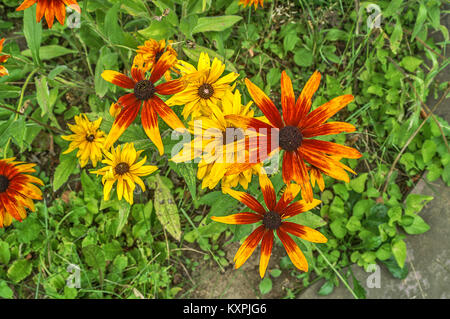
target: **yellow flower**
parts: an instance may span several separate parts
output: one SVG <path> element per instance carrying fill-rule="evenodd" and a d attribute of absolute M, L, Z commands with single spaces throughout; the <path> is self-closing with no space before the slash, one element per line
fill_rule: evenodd
<path fill-rule="evenodd" d="M 224 95 L 218 106 L 211 106 L 211 116 L 201 116 L 190 122 L 190 132 L 194 134 L 194 138 L 190 144 L 186 144 L 184 149 L 178 154 L 174 156 L 171 160 L 177 163 L 191 161 L 197 157 L 201 158 L 198 167 L 197 178 L 202 181 L 202 188 L 207 188 L 213 189 L 220 181 L 223 188 L 236 187 L 239 183 L 245 190 L 251 181 L 253 173 L 258 175 L 261 164 L 252 167 L 237 174 L 225 176 L 226 168 L 234 163 L 238 158 L 239 154 L 237 144 L 241 141 L 243 136 L 239 136 L 239 131 L 233 130 L 238 128 L 227 120 L 227 115 L 238 115 L 249 118 L 253 118 L 254 114 L 253 110 L 250 110 L 251 102 L 245 106 L 241 104 L 241 93 L 237 90 L 233 93 L 229 89 Z"/>
<path fill-rule="evenodd" d="M 171 106 L 176 105 L 185 105 L 182 114 L 186 120 L 191 115 L 194 117 L 211 114 L 210 108 L 216 106 L 225 94 L 225 92 L 231 88 L 230 84 L 238 78 L 239 74 L 232 72 L 221 78 L 226 66 L 215 57 L 211 65 L 210 59 L 207 53 L 201 52 L 199 59 L 197 69 L 189 63 L 180 60 L 178 68 L 183 75 L 194 74 L 200 72 L 202 75 L 191 81 L 185 90 L 176 94 L 166 101 L 167 105 Z"/>
<path fill-rule="evenodd" d="M 91 172 L 103 176 L 102 181 L 104 188 L 104 200 L 109 200 L 111 191 L 114 184 L 117 180 L 117 195 L 119 200 L 122 200 L 123 196 L 128 203 L 133 204 L 133 193 L 137 183 L 141 187 L 142 191 L 145 191 L 145 185 L 140 177 L 149 175 L 158 169 L 156 166 L 144 165 L 147 159 L 145 155 L 143 160 L 136 162 L 140 154 L 144 151 L 136 151 L 133 143 L 127 143 L 122 146 L 118 145 L 116 149 L 112 148 L 110 152 L 104 151 L 106 159 L 101 162 L 108 165 L 96 171 Z"/>
<path fill-rule="evenodd" d="M 75 125 L 68 124 L 69 128 L 74 134 L 65 136 L 61 136 L 64 140 L 71 141 L 69 147 L 63 154 L 69 153 L 78 148 L 77 156 L 79 159 L 81 167 L 83 167 L 87 164 L 89 159 L 91 160 L 93 167 L 97 167 L 97 162 L 102 159 L 102 147 L 105 140 L 105 133 L 99 129 L 102 119 L 100 118 L 93 122 L 90 122 L 85 114 L 81 114 L 80 116 L 75 116 Z"/>
<path fill-rule="evenodd" d="M 171 45 L 172 41 L 168 41 L 168 43 L 164 40 L 156 41 L 158 40 L 150 39 L 145 42 L 143 46 L 138 46 L 137 54 L 134 59 L 133 64 L 138 68 L 142 69 L 146 72 L 148 71 L 153 72 L 153 68 L 165 52 L 169 52 L 170 55 L 177 58 L 177 52 L 173 49 Z M 175 68 L 177 64 L 178 60 L 174 58 L 170 69 L 165 72 L 164 76 L 167 81 L 171 80 L 171 76 L 170 74 L 171 70 L 177 73 L 179 73 Z"/>

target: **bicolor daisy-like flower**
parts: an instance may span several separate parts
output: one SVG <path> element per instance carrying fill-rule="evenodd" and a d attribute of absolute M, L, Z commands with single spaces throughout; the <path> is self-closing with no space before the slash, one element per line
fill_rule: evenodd
<path fill-rule="evenodd" d="M 5 40 L 4 38 L 0 40 L 0 63 L 5 63 L 10 57 L 10 55 L 5 54 L 1 54 L 1 53 L 3 49 L 3 45 Z M 9 73 L 5 66 L 1 65 L 0 66 L 0 77 L 3 76 L 8 75 Z"/>
<path fill-rule="evenodd" d="M 35 184 L 43 186 L 42 180 L 26 173 L 34 173 L 36 164 L 30 164 L 18 161 L 14 161 L 16 158 L 0 159 L 0 229 L 11 224 L 13 219 L 21 221 L 27 217 L 26 208 L 34 212 L 35 208 L 33 200 L 42 200 L 42 192 Z"/>
<path fill-rule="evenodd" d="M 97 162 L 102 159 L 102 150 L 105 139 L 105 133 L 99 129 L 102 119 L 100 118 L 93 122 L 90 121 L 85 114 L 82 114 L 74 117 L 75 121 L 75 125 L 68 124 L 69 128 L 74 134 L 65 136 L 61 136 L 64 140 L 71 141 L 69 148 L 62 154 L 66 154 L 78 149 L 77 156 L 79 159 L 81 167 L 85 167 L 90 159 L 94 168 L 97 166 Z"/>
<path fill-rule="evenodd" d="M 227 90 L 231 89 L 230 84 L 238 78 L 239 74 L 233 72 L 221 77 L 225 70 L 225 65 L 215 57 L 212 63 L 207 53 L 201 52 L 199 59 L 197 69 L 189 63 L 180 60 L 178 67 L 182 74 L 193 74 L 199 72 L 203 75 L 197 79 L 189 83 L 185 90 L 176 94 L 165 102 L 170 106 L 175 105 L 184 105 L 182 114 L 186 120 L 191 114 L 193 118 L 203 115 L 211 115 L 210 109 L 218 104 Z"/>
<path fill-rule="evenodd" d="M 24 0 L 22 4 L 15 11 L 21 11 L 26 9 L 37 3 L 36 14 L 36 19 L 39 23 L 44 16 L 44 14 L 49 28 L 52 28 L 55 16 L 61 25 L 64 25 L 65 21 L 66 11 L 66 6 L 67 6 L 81 14 L 81 9 L 76 0 Z"/>
<path fill-rule="evenodd" d="M 141 187 L 142 191 L 145 191 L 145 185 L 140 177 L 149 175 L 158 169 L 156 166 L 144 165 L 146 162 L 146 156 L 141 161 L 137 162 L 140 155 L 143 151 L 136 151 L 133 143 L 127 143 L 122 146 L 120 144 L 116 149 L 112 148 L 111 152 L 105 151 L 105 159 L 101 162 L 107 165 L 106 166 L 96 171 L 91 172 L 102 176 L 102 182 L 104 186 L 104 200 L 109 200 L 111 191 L 114 184 L 117 182 L 117 195 L 119 200 L 125 199 L 128 203 L 133 204 L 133 193 L 137 184 Z"/>
<path fill-rule="evenodd" d="M 283 150 L 282 174 L 285 184 L 294 181 L 301 186 L 304 199 L 310 203 L 313 199 L 313 194 L 307 170 L 306 162 L 333 178 L 349 182 L 349 178 L 346 171 L 356 174 L 352 169 L 336 160 L 332 156 L 356 159 L 362 156 L 360 152 L 353 148 L 327 141 L 319 140 L 314 137 L 355 131 L 355 126 L 345 122 L 325 122 L 331 117 L 348 104 L 353 101 L 353 95 L 343 95 L 333 99 L 310 112 L 312 97 L 318 88 L 321 76 L 318 71 L 313 74 L 306 84 L 296 101 L 291 80 L 283 70 L 281 80 L 281 93 L 282 117 L 275 105 L 266 94 L 249 80 L 245 80 L 247 88 L 254 102 L 261 110 L 269 121 L 269 124 L 253 119 L 248 119 L 237 116 L 228 116 L 233 123 L 244 128 L 253 128 L 257 130 L 265 129 L 268 133 L 259 139 L 258 147 L 268 147 L 267 157 L 271 155 L 277 150 Z M 231 175 L 248 168 L 252 163 L 235 164 L 226 174 Z M 271 143 L 273 133 L 278 135 L 278 145 Z M 258 150 L 248 145 L 250 153 Z M 261 157 L 260 161 L 266 160 Z"/>
<path fill-rule="evenodd" d="M 131 74 L 131 78 L 119 72 L 111 70 L 104 71 L 102 74 L 103 79 L 120 87 L 134 91 L 125 95 L 118 99 L 116 108 L 121 108 L 120 112 L 116 117 L 112 127 L 107 137 L 104 145 L 105 149 L 109 149 L 113 144 L 134 121 L 142 107 L 141 116 L 141 121 L 146 134 L 159 150 L 160 155 L 164 155 L 164 147 L 161 139 L 158 122 L 158 114 L 172 129 L 183 131 L 185 127 L 173 110 L 157 95 L 170 95 L 182 91 L 185 87 L 186 78 L 181 78 L 156 85 L 156 83 L 169 69 L 173 64 L 176 59 L 170 52 L 165 52 L 161 57 L 153 68 L 150 77 L 146 78 L 146 73 L 144 69 L 132 67 Z"/>
<path fill-rule="evenodd" d="M 261 189 L 267 209 L 266 209 L 252 196 L 244 192 L 228 189 L 227 193 L 244 204 L 249 208 L 255 212 L 245 212 L 222 217 L 210 217 L 215 221 L 228 224 L 246 224 L 261 223 L 245 240 L 235 255 L 234 260 L 236 269 L 242 266 L 252 254 L 261 241 L 261 250 L 259 270 L 261 277 L 264 277 L 269 261 L 273 245 L 274 237 L 274 231 L 283 244 L 289 257 L 294 265 L 299 269 L 306 272 L 308 271 L 308 262 L 298 246 L 289 235 L 290 234 L 311 242 L 318 243 L 323 243 L 327 242 L 327 238 L 318 231 L 308 227 L 285 220 L 307 211 L 317 206 L 322 201 L 314 199 L 310 204 L 303 200 L 290 204 L 297 195 L 300 189 L 299 185 L 293 184 L 289 184 L 278 202 L 276 200 L 276 194 L 270 179 L 264 174 L 260 174 L 259 179 Z"/>
<path fill-rule="evenodd" d="M 264 8 L 264 3 L 263 5 L 264 0 L 239 0 L 239 5 L 241 5 L 245 7 L 249 6 L 254 5 L 256 11 L 257 7 L 258 9 L 258 4 L 260 4 L 262 8 L 263 6 Z"/>
<path fill-rule="evenodd" d="M 173 64 L 169 70 L 164 74 L 165 78 L 167 81 L 171 80 L 171 71 L 178 73 L 177 69 L 175 67 L 178 61 L 177 59 L 177 53 L 171 45 L 172 41 L 168 41 L 168 43 L 164 40 L 159 41 L 151 39 L 147 41 L 146 40 L 143 46 L 138 46 L 137 54 L 134 60 L 135 66 L 151 72 L 153 68 L 164 53 L 168 52 L 175 57 Z"/>
<path fill-rule="evenodd" d="M 222 182 L 222 187 L 234 187 L 239 183 L 246 189 L 251 181 L 253 174 L 257 174 L 260 166 L 255 166 L 234 175 L 225 176 L 226 168 L 238 161 L 239 151 L 234 143 L 245 137 L 242 131 L 227 120 L 227 116 L 231 114 L 239 115 L 248 118 L 253 118 L 255 112 L 250 109 L 251 102 L 244 106 L 241 102 L 241 94 L 237 89 L 233 94 L 231 90 L 227 90 L 221 101 L 211 107 L 211 115 L 207 116 L 203 115 L 190 122 L 190 132 L 194 134 L 193 140 L 188 144 L 176 155 L 171 160 L 177 163 L 190 162 L 195 158 L 200 157 L 201 159 L 198 165 L 197 178 L 202 180 L 202 188 L 208 188 L 212 189 L 220 182 Z"/>

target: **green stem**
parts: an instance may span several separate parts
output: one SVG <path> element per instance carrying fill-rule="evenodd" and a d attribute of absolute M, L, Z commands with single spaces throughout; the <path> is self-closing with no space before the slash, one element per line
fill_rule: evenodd
<path fill-rule="evenodd" d="M 28 76 L 22 88 L 20 97 L 16 111 L 19 112 L 22 106 L 23 101 L 25 92 L 29 82 L 33 76 L 39 69 L 40 68 L 35 68 Z M 15 119 L 16 120 L 18 119 L 18 115 L 20 114 L 16 114 Z"/>
<path fill-rule="evenodd" d="M 349 285 L 347 282 L 336 269 L 330 262 L 322 251 L 315 245 L 314 246 L 319 252 L 326 262 L 332 269 L 343 283 L 346 287 L 351 293 L 355 299 L 359 299 L 355 292 L 353 290 Z"/>

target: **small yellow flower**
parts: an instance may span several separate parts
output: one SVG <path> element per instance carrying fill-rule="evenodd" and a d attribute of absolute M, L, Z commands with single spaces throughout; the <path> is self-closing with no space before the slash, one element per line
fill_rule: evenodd
<path fill-rule="evenodd" d="M 145 185 L 140 177 L 142 176 L 146 176 L 157 170 L 157 166 L 144 165 L 147 159 L 145 155 L 143 160 L 136 162 L 140 154 L 144 151 L 136 151 L 133 143 L 127 143 L 122 146 L 120 144 L 116 149 L 112 148 L 110 152 L 105 151 L 105 159 L 101 162 L 108 165 L 96 171 L 90 172 L 103 176 L 102 181 L 104 188 L 104 200 L 109 200 L 112 188 L 117 180 L 117 195 L 119 200 L 122 200 L 123 196 L 128 203 L 133 204 L 133 193 L 137 183 L 141 187 L 142 191 L 145 191 Z"/>
<path fill-rule="evenodd" d="M 102 119 L 100 118 L 93 122 L 90 122 L 85 114 L 78 115 L 80 116 L 75 116 L 75 125 L 68 124 L 69 128 L 74 134 L 65 136 L 61 136 L 64 140 L 71 141 L 69 147 L 63 154 L 69 153 L 78 148 L 77 156 L 79 159 L 81 167 L 85 167 L 89 160 L 90 159 L 94 168 L 97 166 L 97 162 L 102 159 L 102 152 L 101 152 L 105 138 L 105 133 L 99 129 Z"/>
<path fill-rule="evenodd" d="M 186 120 L 191 115 L 194 117 L 211 114 L 211 107 L 215 107 L 225 94 L 226 91 L 232 88 L 230 84 L 238 78 L 239 74 L 232 72 L 225 76 L 221 77 L 225 70 L 225 65 L 215 57 L 211 65 L 210 59 L 207 53 L 201 52 L 197 68 L 188 63 L 180 60 L 178 68 L 183 75 L 199 73 L 202 75 L 191 81 L 185 90 L 174 95 L 166 102 L 168 106 L 179 105 L 185 105 L 182 114 Z"/>
<path fill-rule="evenodd" d="M 194 138 L 190 144 L 186 144 L 184 149 L 171 160 L 177 163 L 190 161 L 197 157 L 201 158 L 198 167 L 197 178 L 202 181 L 202 188 L 207 188 L 213 189 L 220 181 L 223 188 L 236 187 L 239 183 L 246 190 L 254 174 L 258 174 L 261 164 L 252 167 L 237 174 L 225 176 L 226 168 L 234 163 L 238 157 L 238 144 L 243 140 L 238 136 L 239 132 L 232 130 L 239 128 L 226 119 L 228 115 L 237 115 L 252 119 L 255 113 L 250 108 L 252 101 L 245 106 L 241 104 L 241 93 L 237 90 L 233 93 L 229 89 L 224 95 L 218 106 L 213 106 L 211 116 L 201 116 L 190 122 L 190 132 L 194 134 Z"/>

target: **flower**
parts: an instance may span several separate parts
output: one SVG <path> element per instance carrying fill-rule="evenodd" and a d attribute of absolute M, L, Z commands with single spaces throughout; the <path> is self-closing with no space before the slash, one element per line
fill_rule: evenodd
<path fill-rule="evenodd" d="M 236 269 L 242 266 L 251 255 L 261 241 L 261 250 L 259 270 L 261 278 L 264 277 L 271 253 L 274 239 L 274 230 L 283 244 L 289 257 L 294 265 L 299 269 L 306 272 L 308 271 L 308 264 L 306 259 L 300 249 L 288 233 L 308 241 L 316 243 L 323 243 L 327 242 L 327 238 L 318 231 L 308 227 L 285 220 L 307 211 L 317 206 L 322 201 L 314 199 L 310 204 L 303 200 L 290 204 L 297 195 L 300 189 L 299 185 L 293 184 L 289 184 L 278 202 L 276 200 L 276 194 L 270 179 L 264 174 L 260 174 L 259 177 L 260 184 L 267 210 L 252 196 L 246 193 L 228 189 L 227 193 L 244 204 L 256 213 L 250 212 L 240 213 L 222 217 L 210 217 L 215 221 L 228 224 L 250 224 L 262 222 L 245 240 L 235 255 L 234 260 Z"/>
<path fill-rule="evenodd" d="M 235 145 L 230 145 L 245 136 L 239 130 L 235 130 L 236 127 L 225 118 L 231 114 L 239 115 L 248 118 L 253 118 L 255 112 L 249 108 L 253 102 L 249 102 L 246 106 L 242 105 L 240 92 L 236 89 L 234 93 L 230 90 L 227 90 L 218 105 L 212 105 L 211 110 L 212 114 L 209 116 L 203 115 L 190 122 L 190 131 L 194 133 L 194 138 L 190 144 L 186 144 L 182 150 L 170 160 L 176 163 L 180 163 L 192 161 L 195 157 L 201 157 L 198 167 L 197 178 L 202 180 L 202 188 L 206 187 L 213 189 L 220 181 L 223 187 L 235 187 L 238 183 L 246 189 L 251 181 L 253 174 L 257 174 L 259 170 L 259 166 L 255 166 L 233 175 L 225 176 L 226 168 L 236 162 L 239 153 Z"/>
<path fill-rule="evenodd" d="M 22 4 L 15 11 L 21 11 L 26 9 L 37 3 L 36 14 L 36 19 L 39 23 L 44 16 L 44 14 L 49 28 L 52 28 L 55 16 L 61 25 L 64 25 L 65 21 L 66 9 L 66 5 L 81 14 L 81 10 L 76 0 L 24 0 Z"/>
<path fill-rule="evenodd" d="M 177 53 L 171 46 L 172 41 L 169 41 L 166 46 L 166 41 L 162 40 L 158 41 L 153 39 L 151 39 L 147 41 L 146 40 L 143 46 L 138 46 L 137 54 L 133 62 L 137 68 L 141 68 L 146 71 L 152 72 L 153 68 L 161 57 L 165 52 L 168 52 L 177 59 Z M 164 74 L 165 78 L 167 81 L 171 80 L 170 70 L 177 72 L 175 66 L 178 61 L 175 59 L 173 59 L 173 64 L 169 70 Z"/>
<path fill-rule="evenodd" d="M 109 149 L 112 145 L 132 123 L 137 116 L 142 106 L 141 119 L 143 127 L 147 135 L 159 150 L 160 155 L 164 155 L 164 148 L 159 131 L 158 120 L 158 114 L 173 130 L 185 130 L 185 127 L 173 110 L 166 105 L 166 103 L 156 94 L 165 95 L 170 95 L 181 91 L 186 86 L 183 78 L 166 82 L 155 86 L 155 84 L 171 66 L 176 58 L 167 51 L 163 54 L 154 67 L 150 77 L 145 79 L 145 72 L 142 68 L 132 67 L 131 74 L 131 78 L 119 72 L 111 70 L 107 70 L 102 73 L 102 77 L 107 81 L 126 89 L 131 89 L 134 91 L 119 98 L 117 102 L 117 108 L 121 108 L 106 139 L 104 148 Z"/>
<path fill-rule="evenodd" d="M 105 141 L 105 133 L 99 129 L 102 119 L 102 117 L 91 123 L 85 114 L 80 115 L 75 117 L 75 125 L 68 124 L 69 128 L 74 134 L 65 136 L 61 136 L 64 140 L 71 141 L 69 147 L 63 154 L 69 153 L 78 148 L 77 156 L 79 159 L 81 167 L 85 167 L 89 160 L 90 159 L 94 168 L 97 166 L 97 162 L 102 159 L 102 148 Z"/>
<path fill-rule="evenodd" d="M 345 170 L 356 174 L 352 169 L 336 160 L 332 156 L 356 159 L 362 156 L 360 152 L 353 148 L 327 141 L 318 140 L 313 138 L 322 135 L 329 135 L 355 131 L 355 126 L 345 122 L 325 122 L 331 117 L 348 104 L 353 101 L 353 95 L 343 95 L 333 99 L 310 112 L 312 96 L 318 88 L 321 76 L 317 71 L 310 77 L 296 102 L 291 81 L 288 75 L 283 70 L 281 80 L 281 95 L 282 117 L 275 105 L 262 90 L 246 78 L 245 82 L 248 90 L 255 103 L 269 120 L 270 124 L 264 123 L 256 119 L 247 119 L 234 115 L 228 117 L 230 121 L 244 128 L 253 128 L 257 130 L 265 129 L 268 133 L 264 137 L 260 137 L 259 145 L 263 144 L 269 148 L 268 156 L 259 158 L 259 162 L 269 157 L 277 150 L 283 150 L 282 175 L 286 184 L 293 180 L 301 186 L 304 199 L 309 203 L 314 199 L 305 161 L 319 169 L 324 173 L 336 179 L 349 182 L 349 178 Z M 231 175 L 252 165 L 248 163 L 235 164 L 226 174 Z M 271 139 L 271 134 L 278 134 L 278 145 L 268 144 Z"/>
<path fill-rule="evenodd" d="M 13 218 L 19 221 L 21 221 L 27 217 L 26 208 L 27 208 L 34 212 L 35 208 L 33 200 L 42 200 L 42 192 L 35 184 L 43 186 L 43 182 L 38 178 L 24 173 L 34 173 L 36 169 L 32 168 L 37 164 L 28 164 L 23 162 L 15 161 L 15 158 L 9 158 L 0 160 L 0 227 L 9 226 L 12 222 Z"/>
<path fill-rule="evenodd" d="M 119 200 L 122 200 L 123 196 L 128 203 L 133 204 L 133 193 L 137 183 L 144 192 L 146 187 L 140 177 L 149 175 L 158 169 L 156 166 L 144 165 L 147 159 L 145 155 L 143 160 L 136 162 L 140 154 L 144 151 L 136 151 L 133 143 L 127 143 L 122 146 L 120 144 L 116 149 L 112 148 L 111 152 L 105 151 L 105 159 L 101 162 L 108 165 L 98 170 L 91 172 L 102 176 L 102 182 L 104 186 L 104 200 L 109 200 L 112 187 L 117 180 L 117 195 Z"/>
<path fill-rule="evenodd" d="M 1 54 L 1 53 L 3 49 L 3 45 L 5 40 L 3 37 L 0 41 L 0 63 L 5 63 L 10 57 L 10 55 L 5 54 Z M 0 65 L 0 77 L 3 76 L 8 75 L 9 73 L 7 69 L 2 65 Z"/>
<path fill-rule="evenodd" d="M 262 8 L 263 7 L 265 6 L 263 4 L 264 0 L 239 0 L 239 5 L 244 5 L 242 6 L 247 7 L 249 5 L 254 5 L 256 11 L 257 7 L 258 9 L 258 4 L 260 4 Z"/>
<path fill-rule="evenodd" d="M 322 175 L 322 171 L 320 169 L 313 166 L 309 166 L 308 169 L 310 173 L 310 180 L 312 187 L 315 187 L 316 181 L 320 190 L 323 191 L 325 188 L 325 184 L 324 179 Z"/>
<path fill-rule="evenodd" d="M 201 52 L 199 59 L 197 69 L 189 63 L 180 60 L 178 67 L 182 74 L 192 74 L 199 72 L 203 75 L 196 80 L 191 81 L 185 89 L 181 92 L 176 94 L 166 101 L 169 106 L 176 105 L 184 105 L 182 113 L 185 119 L 191 115 L 194 117 L 211 114 L 210 108 L 215 106 L 224 95 L 227 90 L 231 89 L 230 84 L 238 78 L 239 74 L 232 72 L 221 78 L 226 66 L 215 57 L 211 65 L 210 59 L 207 53 Z"/>

